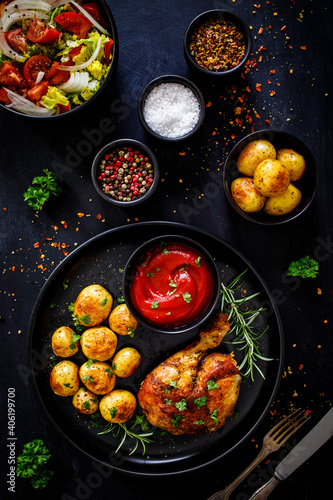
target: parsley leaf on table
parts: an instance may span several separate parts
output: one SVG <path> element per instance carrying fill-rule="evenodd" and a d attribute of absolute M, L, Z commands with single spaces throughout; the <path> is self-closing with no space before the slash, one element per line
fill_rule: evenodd
<path fill-rule="evenodd" d="M 23 195 L 25 201 L 27 201 L 29 206 L 36 210 L 42 210 L 43 207 L 48 200 L 51 194 L 55 196 L 59 196 L 62 190 L 58 183 L 58 179 L 56 174 L 47 169 L 42 170 L 46 175 L 33 178 L 32 184 Z"/>
<path fill-rule="evenodd" d="M 34 489 L 41 489 L 45 488 L 54 472 L 46 468 L 46 463 L 49 459 L 51 455 L 41 439 L 36 439 L 31 442 L 27 443 L 23 447 L 23 453 L 17 457 L 17 467 L 16 472 L 18 477 L 29 478 Z"/>
<path fill-rule="evenodd" d="M 305 256 L 296 261 L 291 262 L 288 268 L 287 276 L 298 276 L 302 278 L 315 278 L 319 271 L 319 264 L 316 260 L 309 257 L 310 256 Z"/>

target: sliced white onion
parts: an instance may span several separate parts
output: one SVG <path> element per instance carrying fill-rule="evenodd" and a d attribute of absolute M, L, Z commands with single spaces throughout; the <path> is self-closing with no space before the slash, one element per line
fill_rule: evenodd
<path fill-rule="evenodd" d="M 110 36 L 109 32 L 100 25 L 85 9 L 76 2 L 73 0 L 68 0 L 79 10 L 80 10 L 83 15 L 88 18 L 97 29 L 101 32 L 107 36 Z"/>
<path fill-rule="evenodd" d="M 7 42 L 6 38 L 5 37 L 4 32 L 0 31 L 0 51 L 5 55 L 10 58 L 14 59 L 18 61 L 22 61 L 23 56 L 17 52 L 12 49 Z"/>
<path fill-rule="evenodd" d="M 18 12 L 22 10 L 28 9 L 43 10 L 48 12 L 53 8 L 50 4 L 42 0 L 16 0 L 6 5 L 2 12 L 1 19 L 6 15 L 8 15 L 14 12 Z"/>
<path fill-rule="evenodd" d="M 35 17 L 45 20 L 48 16 L 44 13 L 40 11 L 32 10 L 25 10 L 18 12 L 14 12 L 10 14 L 7 16 L 3 16 L 2 21 L 2 28 L 4 31 L 8 31 L 8 30 L 11 26 L 13 24 L 19 20 L 31 19 Z"/>
<path fill-rule="evenodd" d="M 88 87 L 89 77 L 89 73 L 87 72 L 74 72 L 76 73 L 71 73 L 69 80 L 63 84 L 57 86 L 58 89 L 67 92 L 78 92 L 82 90 L 83 88 L 87 88 Z"/>
<path fill-rule="evenodd" d="M 41 81 L 43 78 L 45 74 L 45 72 L 41 71 L 39 71 L 37 75 L 36 82 L 35 80 L 35 85 L 36 85 L 41 82 Z"/>
<path fill-rule="evenodd" d="M 50 5 L 52 9 L 59 7 L 67 3 L 69 3 L 69 0 L 49 0 L 48 2 Z"/>
<path fill-rule="evenodd" d="M 32 102 L 20 95 L 4 87 L 4 88 L 7 93 L 8 98 L 11 100 L 11 104 L 6 105 L 7 108 L 11 108 L 31 116 L 50 116 L 54 114 L 56 110 L 50 110 L 47 108 L 38 106 Z"/>
<path fill-rule="evenodd" d="M 83 69 L 87 67 L 97 58 L 99 51 L 101 47 L 101 39 L 99 38 L 97 42 L 96 47 L 92 55 L 87 61 L 77 65 L 68 66 L 64 65 L 59 65 L 58 68 L 59 70 L 70 71 L 77 71 Z"/>

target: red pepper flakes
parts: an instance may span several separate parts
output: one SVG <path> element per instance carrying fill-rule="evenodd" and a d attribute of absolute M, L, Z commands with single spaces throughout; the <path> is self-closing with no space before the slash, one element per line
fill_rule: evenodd
<path fill-rule="evenodd" d="M 270 126 L 271 123 L 269 119 L 266 119 L 265 122 L 266 125 Z"/>
<path fill-rule="evenodd" d="M 306 409 L 308 410 L 305 410 L 303 415 L 305 416 L 306 415 L 312 413 L 312 410 Z"/>
<path fill-rule="evenodd" d="M 2 208 L 4 209 L 2 210 L 7 211 L 7 208 L 5 207 Z"/>
<path fill-rule="evenodd" d="M 250 87 L 248 85 L 245 90 L 250 93 L 251 91 Z"/>
<path fill-rule="evenodd" d="M 291 49 L 292 49 L 292 45 L 290 44 L 288 44 L 288 48 Z"/>
<path fill-rule="evenodd" d="M 43 240 L 47 241 L 51 241 L 54 239 L 51 237 L 44 237 Z"/>
<path fill-rule="evenodd" d="M 181 156 L 185 156 L 186 153 L 183 151 L 181 152 L 179 152 L 180 157 Z"/>
<path fill-rule="evenodd" d="M 262 8 L 261 7 L 260 3 L 258 6 L 258 4 L 254 4 L 254 7 L 258 9 Z"/>
<path fill-rule="evenodd" d="M 213 137 L 214 136 L 216 135 L 216 131 L 214 130 L 212 133 Z"/>
<path fill-rule="evenodd" d="M 255 116 L 258 120 L 259 119 L 261 118 L 259 114 L 257 112 Z"/>
<path fill-rule="evenodd" d="M 40 247 L 40 243 L 37 241 L 34 245 L 33 244 L 34 248 L 39 248 Z"/>
<path fill-rule="evenodd" d="M 285 24 L 280 30 L 281 31 L 285 31 L 287 27 L 286 26 Z"/>
<path fill-rule="evenodd" d="M 266 47 L 264 47 L 263 45 L 259 47 L 258 52 L 262 52 L 267 50 Z"/>
<path fill-rule="evenodd" d="M 263 27 L 260 27 L 258 31 L 258 33 L 260 36 L 263 32 Z"/>
<path fill-rule="evenodd" d="M 235 137 L 235 134 L 231 134 L 231 139 L 235 139 L 236 135 Z"/>
<path fill-rule="evenodd" d="M 212 104 L 212 103 L 213 102 L 209 101 L 207 102 L 205 107 L 207 108 L 213 105 Z"/>
<path fill-rule="evenodd" d="M 302 364 L 299 365 L 299 370 L 302 370 L 304 367 L 304 365 Z"/>
<path fill-rule="evenodd" d="M 99 212 L 96 216 L 96 219 L 99 220 L 103 217 L 102 216 Z"/>
<path fill-rule="evenodd" d="M 59 229 L 59 227 L 55 225 L 52 226 L 55 231 L 58 231 Z"/>
<path fill-rule="evenodd" d="M 77 213 L 77 216 L 80 218 L 84 217 L 85 214 L 83 213 L 79 213 L 81 212 Z"/>
<path fill-rule="evenodd" d="M 262 84 L 258 83 L 256 85 L 256 90 L 259 92 L 261 92 L 261 85 Z"/>
<path fill-rule="evenodd" d="M 274 70 L 273 68 L 271 71 L 270 69 L 270 74 L 274 75 L 276 72 L 275 68 Z"/>
<path fill-rule="evenodd" d="M 270 96 L 274 96 L 276 93 L 273 89 L 270 94 Z"/>
<path fill-rule="evenodd" d="M 304 51 L 307 50 L 306 46 L 304 45 L 300 47 L 302 51 L 303 49 Z"/>
<path fill-rule="evenodd" d="M 68 225 L 66 221 L 61 221 L 61 223 L 66 230 L 68 227 Z"/>
<path fill-rule="evenodd" d="M 16 268 L 15 266 L 12 266 L 11 271 L 14 272 L 15 272 Z"/>
<path fill-rule="evenodd" d="M 268 78 L 267 82 L 270 86 L 271 82 Z"/>

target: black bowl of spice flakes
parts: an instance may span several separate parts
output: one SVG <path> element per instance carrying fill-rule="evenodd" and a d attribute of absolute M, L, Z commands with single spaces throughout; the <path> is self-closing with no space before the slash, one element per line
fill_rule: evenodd
<path fill-rule="evenodd" d="M 248 26 L 243 19 L 231 12 L 225 10 L 215 9 L 203 13 L 196 17 L 190 24 L 185 32 L 184 41 L 184 53 L 186 61 L 189 67 L 209 76 L 220 77 L 224 77 L 233 74 L 242 68 L 250 54 L 252 46 L 252 37 Z"/>
<path fill-rule="evenodd" d="M 94 160 L 92 165 L 91 174 L 94 187 L 100 196 L 105 200 L 112 204 L 123 207 L 136 205 L 148 199 L 154 193 L 159 181 L 159 169 L 157 159 L 151 150 L 144 144 L 138 141 L 131 139 L 120 139 L 106 145 L 99 151 Z"/>

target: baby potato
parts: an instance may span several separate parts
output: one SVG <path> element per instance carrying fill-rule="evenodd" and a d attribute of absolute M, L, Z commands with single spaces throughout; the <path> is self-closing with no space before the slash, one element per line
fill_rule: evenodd
<path fill-rule="evenodd" d="M 93 284 L 84 288 L 79 294 L 74 305 L 74 313 L 79 323 L 85 326 L 89 326 L 90 327 L 95 326 L 103 322 L 108 317 L 113 303 L 113 299 L 110 293 L 103 287 L 97 284 Z"/>
<path fill-rule="evenodd" d="M 306 169 L 306 165 L 304 157 L 300 154 L 291 149 L 282 149 L 277 152 L 277 159 L 286 167 L 289 172 L 291 182 L 296 181 L 300 179 L 304 174 Z"/>
<path fill-rule="evenodd" d="M 126 304 L 123 303 L 116 306 L 111 313 L 109 317 L 109 325 L 112 331 L 116 332 L 120 335 L 127 335 L 133 332 L 136 328 L 138 324 L 137 320 L 133 316 L 130 312 Z"/>
<path fill-rule="evenodd" d="M 74 395 L 78 391 L 79 387 L 79 370 L 77 365 L 71 361 L 67 360 L 63 360 L 54 366 L 51 372 L 50 377 L 50 385 L 54 393 L 60 396 L 65 397 Z"/>
<path fill-rule="evenodd" d="M 91 414 L 96 412 L 99 407 L 98 397 L 86 388 L 80 387 L 78 391 L 73 395 L 72 402 L 74 406 L 80 413 L 87 414 Z"/>
<path fill-rule="evenodd" d="M 267 199 L 264 208 L 265 213 L 269 215 L 275 216 L 284 215 L 289 213 L 297 207 L 301 200 L 302 195 L 300 190 L 290 183 L 286 191 L 281 194 Z"/>
<path fill-rule="evenodd" d="M 113 371 L 110 365 L 104 362 L 103 362 L 89 360 L 80 367 L 79 374 L 80 378 L 83 383 L 89 390 L 95 394 L 99 395 L 106 394 L 111 391 L 114 387 L 116 382 L 116 376 Z"/>
<path fill-rule="evenodd" d="M 79 346 L 79 340 L 73 341 L 75 333 L 71 328 L 66 326 L 62 326 L 55 331 L 52 336 L 51 343 L 53 352 L 58 356 L 63 357 L 69 357 L 77 353 Z"/>
<path fill-rule="evenodd" d="M 131 347 L 125 347 L 116 353 L 114 357 L 112 362 L 114 371 L 117 376 L 121 378 L 126 378 L 130 376 L 135 372 L 139 365 L 141 360 L 141 356 L 139 352 L 135 348 Z"/>
<path fill-rule="evenodd" d="M 231 185 L 231 193 L 234 200 L 239 207 L 245 212 L 250 213 L 257 212 L 262 209 L 264 205 L 266 200 L 266 196 L 262 195 L 256 188 L 253 183 L 253 179 L 249 177 L 241 177 L 234 180 Z"/>
<path fill-rule="evenodd" d="M 246 176 L 253 177 L 255 170 L 259 163 L 266 159 L 276 159 L 276 151 L 273 145 L 269 141 L 265 140 L 255 140 L 246 145 L 241 152 L 237 160 L 237 167 L 240 172 Z"/>
<path fill-rule="evenodd" d="M 100 361 L 105 361 L 111 358 L 116 350 L 117 344 L 117 337 L 113 331 L 106 327 L 102 326 L 99 326 L 87 329 L 82 335 L 80 341 L 82 350 L 84 355 L 89 359 Z"/>
<path fill-rule="evenodd" d="M 130 392 L 123 389 L 118 389 L 120 390 L 115 390 L 104 396 L 101 400 L 99 406 L 100 412 L 103 418 L 108 421 L 114 423 L 122 423 L 128 421 L 132 416 L 136 408 L 137 404 L 135 396 Z"/>
<path fill-rule="evenodd" d="M 269 197 L 278 195 L 285 192 L 290 182 L 290 176 L 287 169 L 280 161 L 272 159 L 267 159 L 263 161 L 256 167 L 253 178 L 254 185 L 261 194 Z"/>

